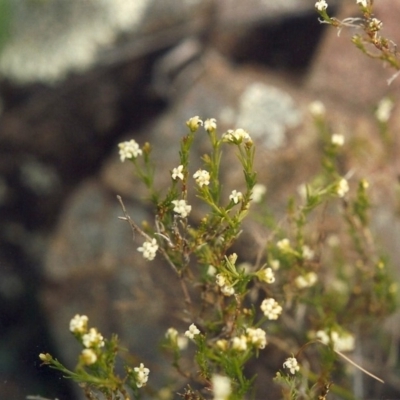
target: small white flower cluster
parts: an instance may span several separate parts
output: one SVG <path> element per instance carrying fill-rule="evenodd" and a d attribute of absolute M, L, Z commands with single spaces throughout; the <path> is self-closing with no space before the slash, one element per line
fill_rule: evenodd
<path fill-rule="evenodd" d="M 212 277 L 215 276 L 215 275 L 217 271 L 217 270 L 213 265 L 209 265 L 207 271 L 207 275 Z"/>
<path fill-rule="evenodd" d="M 98 332 L 96 328 L 90 328 L 89 332 L 83 335 L 82 337 L 82 341 L 85 347 L 90 348 L 103 347 L 105 343 L 104 342 L 103 336 Z"/>
<path fill-rule="evenodd" d="M 291 247 L 290 242 L 288 238 L 284 238 L 284 239 L 279 240 L 276 245 L 277 245 L 278 249 L 279 249 L 283 252 L 288 252 L 292 250 Z"/>
<path fill-rule="evenodd" d="M 234 337 L 232 340 L 232 349 L 242 352 L 247 350 L 247 337 L 244 335 L 239 336 L 241 337 Z"/>
<path fill-rule="evenodd" d="M 231 342 L 231 348 L 237 351 L 243 352 L 247 350 L 249 344 L 259 349 L 264 349 L 267 344 L 266 333 L 263 329 L 259 328 L 246 328 L 246 335 L 242 335 L 234 337 Z M 218 345 L 222 350 L 226 350 L 228 347 L 228 343 L 225 341 L 219 341 Z"/>
<path fill-rule="evenodd" d="M 214 400 L 227 400 L 232 391 L 231 387 L 231 383 L 229 378 L 221 375 L 214 374 L 211 379 L 213 393 L 214 395 Z"/>
<path fill-rule="evenodd" d="M 236 204 L 243 199 L 243 194 L 239 191 L 233 190 L 228 198 Z"/>
<path fill-rule="evenodd" d="M 145 241 L 141 247 L 137 248 L 137 251 L 142 252 L 144 258 L 150 261 L 154 259 L 159 246 L 158 246 L 157 242 L 155 238 L 154 238 L 150 241 Z"/>
<path fill-rule="evenodd" d="M 265 331 L 260 328 L 248 328 L 247 327 L 246 332 L 248 336 L 248 339 L 253 345 L 259 349 L 264 349 L 267 344 L 266 333 Z"/>
<path fill-rule="evenodd" d="M 174 168 L 173 169 L 171 174 L 172 178 L 172 179 L 176 180 L 178 177 L 181 181 L 182 180 L 184 179 L 183 170 L 183 165 L 179 165 L 178 167 Z"/>
<path fill-rule="evenodd" d="M 142 362 L 139 367 L 135 367 L 134 370 L 136 374 L 136 385 L 139 389 L 140 388 L 146 385 L 146 383 L 147 383 L 150 370 L 148 368 L 144 367 L 144 365 Z"/>
<path fill-rule="evenodd" d="M 204 121 L 204 127 L 206 131 L 210 133 L 211 132 L 215 131 L 217 128 L 217 123 L 215 118 L 211 118 Z"/>
<path fill-rule="evenodd" d="M 208 186 L 210 182 L 210 175 L 208 171 L 199 169 L 193 176 L 193 177 L 196 181 L 196 182 L 200 187 L 204 186 Z M 173 169 L 171 175 L 174 180 L 178 179 L 182 180 L 184 179 L 183 170 L 183 165 L 179 165 L 178 167 L 174 168 Z"/>
<path fill-rule="evenodd" d="M 267 189 L 265 185 L 261 184 L 257 184 L 253 187 L 252 192 L 252 201 L 256 203 L 260 203 L 267 191 Z"/>
<path fill-rule="evenodd" d="M 191 118 L 186 122 L 186 124 L 192 132 L 196 132 L 198 130 L 199 126 L 203 126 L 203 121 L 198 117 L 200 116 L 196 116 Z"/>
<path fill-rule="evenodd" d="M 375 32 L 380 31 L 378 30 L 382 29 L 383 25 L 382 21 L 376 18 L 372 18 L 369 23 L 369 29 Z"/>
<path fill-rule="evenodd" d="M 320 330 L 315 333 L 315 337 L 323 343 L 327 345 L 330 343 L 332 343 L 335 350 L 343 352 L 353 351 L 355 347 L 355 340 L 353 335 L 347 332 L 340 334 L 336 331 L 332 329 L 329 334 L 325 330 Z"/>
<path fill-rule="evenodd" d="M 287 360 L 283 363 L 283 367 L 289 369 L 289 370 L 291 374 L 295 374 L 298 370 L 299 372 L 300 367 L 296 358 L 292 357 L 290 357 L 286 359 Z"/>
<path fill-rule="evenodd" d="M 81 334 L 87 332 L 88 317 L 86 315 L 82 315 L 76 314 L 71 320 L 69 326 L 69 328 L 72 333 L 76 333 Z"/>
<path fill-rule="evenodd" d="M 221 292 L 226 296 L 232 296 L 235 292 L 234 288 L 229 282 L 226 277 L 222 274 L 218 274 L 217 276 L 216 274 L 216 281 L 217 285 L 221 288 Z"/>
<path fill-rule="evenodd" d="M 251 138 L 249 134 L 244 129 L 240 128 L 239 129 L 233 130 L 228 130 L 223 136 L 223 140 L 227 142 L 238 143 L 246 142 L 251 142 Z"/>
<path fill-rule="evenodd" d="M 186 124 L 192 132 L 196 132 L 198 130 L 199 126 L 203 126 L 204 124 L 204 129 L 209 133 L 214 132 L 217 128 L 217 122 L 215 118 L 210 118 L 204 121 L 204 122 L 198 117 L 200 116 L 196 116 L 191 118 L 186 122 Z"/>
<path fill-rule="evenodd" d="M 275 277 L 272 269 L 271 268 L 267 268 L 257 272 L 256 274 L 259 279 L 260 280 L 265 282 L 269 284 L 271 284 L 275 282 Z"/>
<path fill-rule="evenodd" d="M 172 204 L 176 207 L 174 207 L 173 211 L 180 215 L 182 218 L 186 218 L 189 214 L 191 212 L 192 206 L 188 205 L 186 201 L 186 200 L 181 199 L 183 200 L 176 200 L 172 201 Z"/>
<path fill-rule="evenodd" d="M 337 185 L 336 192 L 339 197 L 344 197 L 345 195 L 349 190 L 349 185 L 346 179 L 344 178 L 342 178 L 338 183 Z"/>
<path fill-rule="evenodd" d="M 315 8 L 319 11 L 323 11 L 327 9 L 328 5 L 326 1 L 327 0 L 320 0 L 315 3 Z"/>
<path fill-rule="evenodd" d="M 184 336 L 178 334 L 178 331 L 174 328 L 170 327 L 167 331 L 165 335 L 166 339 L 168 339 L 171 343 L 175 345 L 181 350 L 183 350 L 187 348 L 188 342 L 188 337 Z"/>
<path fill-rule="evenodd" d="M 295 283 L 298 288 L 301 289 L 309 287 L 311 287 L 317 282 L 318 278 L 316 273 L 314 272 L 313 272 L 306 273 L 308 274 L 298 276 L 295 280 Z"/>
<path fill-rule="evenodd" d="M 312 260 L 314 258 L 315 252 L 307 245 L 303 245 L 302 248 L 302 255 L 305 260 Z"/>
<path fill-rule="evenodd" d="M 276 259 L 274 259 L 269 262 L 269 265 L 270 263 L 272 269 L 275 270 L 275 271 L 280 269 L 280 261 Z"/>
<path fill-rule="evenodd" d="M 379 122 L 383 123 L 387 123 L 390 118 L 392 111 L 394 107 L 394 101 L 389 98 L 383 98 L 378 104 L 377 108 L 375 112 L 375 115 Z"/>
<path fill-rule="evenodd" d="M 90 365 L 94 364 L 97 360 L 97 355 L 95 350 L 105 345 L 104 339 L 102 335 L 98 332 L 96 328 L 92 328 L 88 331 L 87 325 L 88 323 L 88 317 L 85 315 L 81 315 L 77 314 L 70 320 L 69 328 L 71 332 L 80 336 L 81 335 L 82 344 L 86 347 L 81 353 L 81 359 L 85 365 Z"/>
<path fill-rule="evenodd" d="M 200 187 L 204 186 L 208 186 L 210 182 L 210 175 L 208 171 L 199 169 L 193 176 L 193 177 L 196 181 L 196 182 Z"/>
<path fill-rule="evenodd" d="M 368 5 L 368 0 L 356 0 L 356 4 L 359 4 L 363 7 L 367 7 Z"/>
<path fill-rule="evenodd" d="M 87 348 L 85 349 L 83 349 L 81 353 L 81 358 L 84 364 L 86 365 L 90 365 L 94 364 L 97 360 L 97 356 L 93 349 Z"/>
<path fill-rule="evenodd" d="M 361 185 L 363 189 L 368 189 L 369 187 L 369 182 L 365 179 L 361 179 L 360 184 Z"/>
<path fill-rule="evenodd" d="M 340 134 L 333 134 L 331 137 L 331 143 L 336 146 L 340 147 L 344 145 L 344 136 Z"/>
<path fill-rule="evenodd" d="M 282 308 L 276 300 L 272 298 L 267 298 L 269 299 L 264 299 L 260 307 L 266 317 L 270 320 L 277 320 L 280 315 L 282 312 Z"/>
<path fill-rule="evenodd" d="M 126 158 L 127 159 L 137 158 L 138 155 L 142 155 L 142 151 L 136 141 L 132 139 L 133 140 L 123 142 L 118 145 L 119 149 L 119 153 L 121 162 L 124 162 Z"/>
<path fill-rule="evenodd" d="M 311 115 L 315 118 L 320 118 L 326 115 L 326 110 L 325 106 L 321 101 L 317 100 L 312 102 L 311 102 L 308 107 L 308 109 Z"/>
<path fill-rule="evenodd" d="M 193 339 L 196 335 L 200 334 L 200 331 L 195 324 L 192 323 L 189 327 L 189 329 L 185 332 L 185 336 L 190 339 Z"/>

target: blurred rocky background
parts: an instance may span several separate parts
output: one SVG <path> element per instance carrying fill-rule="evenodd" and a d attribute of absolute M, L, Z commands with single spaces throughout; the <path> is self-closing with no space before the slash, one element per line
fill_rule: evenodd
<path fill-rule="evenodd" d="M 128 138 L 153 144 L 160 172 L 176 167 L 178 139 L 186 132 L 184 122 L 193 115 L 218 118 L 220 130 L 236 126 L 246 128 L 260 145 L 257 167 L 261 182 L 267 184 L 272 209 L 281 213 L 288 194 L 312 175 L 320 157 L 307 107 L 312 100 L 324 101 L 337 132 L 364 142 L 356 162 L 364 168 L 357 176 L 365 175 L 374 183 L 375 227 L 379 240 L 396 264 L 400 258 L 400 229 L 396 193 L 400 171 L 397 138 L 389 152 L 382 146 L 371 116 L 375 106 L 385 95 L 397 100 L 400 80 L 387 84 L 392 72 L 360 54 L 350 43 L 351 32 L 328 30 L 319 24 L 312 0 L 1 0 L 0 5 L 0 341 L 0 399 L 20 399 L 37 394 L 62 400 L 80 398 L 74 387 L 47 368 L 39 368 L 38 353 L 51 352 L 72 367 L 77 353 L 68 329 L 69 319 L 77 313 L 86 314 L 105 336 L 116 331 L 135 358 L 160 376 L 167 364 L 156 356 L 159 340 L 171 324 L 182 329 L 175 293 L 176 282 L 159 260 L 146 264 L 136 251 L 140 240 L 134 242 L 128 226 L 116 218 L 122 214 L 115 194 L 121 194 L 132 217 L 139 222 L 151 216 L 142 200 L 144 193 L 128 165 L 119 163 L 116 144 Z M 364 398 L 399 395 L 400 381 L 382 360 L 378 371 L 371 360 L 372 372 L 384 374 L 387 385 L 364 384 Z M 376 1 L 376 15 L 383 20 L 387 35 L 400 44 L 399 5 L 391 0 Z M 353 1 L 329 0 L 329 12 L 348 17 L 357 11 Z M 240 172 L 233 167 L 223 171 L 227 189 L 237 181 Z M 398 340 L 400 329 L 395 317 L 387 326 Z M 400 127 L 400 114 L 395 110 L 392 120 L 394 131 Z M 169 183 L 169 174 L 163 174 L 158 182 L 162 187 Z M 259 388 L 273 398 L 278 398 L 271 388 Z M 398 342 L 394 342 L 393 357 L 399 356 Z M 200 156 L 205 150 L 200 140 L 197 150 Z"/>

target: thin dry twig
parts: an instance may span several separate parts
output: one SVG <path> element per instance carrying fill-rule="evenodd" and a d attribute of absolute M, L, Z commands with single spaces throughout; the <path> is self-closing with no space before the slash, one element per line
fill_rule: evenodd
<path fill-rule="evenodd" d="M 339 351 L 334 349 L 335 353 L 336 353 L 348 362 L 354 366 L 358 369 L 366 374 L 371 377 L 384 384 L 385 383 L 382 379 L 378 377 L 366 370 L 356 363 Z"/>
<path fill-rule="evenodd" d="M 193 311 L 191 298 L 188 290 L 186 284 L 182 275 L 170 258 L 165 250 L 161 247 L 157 248 L 167 262 L 178 276 L 184 296 L 185 302 L 190 309 L 193 315 L 192 309 Z M 132 219 L 127 212 L 126 208 L 120 195 L 116 195 L 121 207 L 125 217 L 118 217 L 122 220 L 128 222 L 134 235 L 136 232 L 138 233 L 149 241 L 153 239 L 143 231 Z"/>

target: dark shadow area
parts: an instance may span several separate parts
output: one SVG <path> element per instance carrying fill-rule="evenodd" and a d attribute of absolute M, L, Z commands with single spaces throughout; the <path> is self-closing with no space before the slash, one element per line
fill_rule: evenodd
<path fill-rule="evenodd" d="M 297 75 L 301 75 L 305 73 L 311 62 L 320 40 L 326 27 L 318 22 L 315 13 L 307 13 L 293 17 L 286 18 L 276 23 L 255 26 L 239 38 L 230 56 L 239 64 L 250 63 L 258 65 L 262 65 L 272 69 Z"/>

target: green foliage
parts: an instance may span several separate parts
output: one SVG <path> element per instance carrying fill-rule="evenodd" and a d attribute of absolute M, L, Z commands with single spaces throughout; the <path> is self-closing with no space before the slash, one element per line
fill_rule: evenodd
<path fill-rule="evenodd" d="M 153 187 L 155 169 L 151 160 L 150 144 L 146 144 L 140 151 L 134 140 L 120 145 L 121 159 L 130 158 L 137 174 L 148 188 L 156 215 L 154 224 L 147 222 L 144 232 L 128 214 L 120 198 L 125 220 L 147 241 L 139 250 L 151 261 L 159 252 L 180 278 L 183 310 L 193 322 L 184 336 L 173 328 L 168 331 L 163 346 L 172 356 L 172 367 L 187 380 L 186 398 L 204 399 L 208 390 L 218 391 L 212 379 L 217 376 L 229 377 L 229 400 L 241 399 L 252 393 L 256 376 L 247 376 L 245 367 L 253 359 L 257 358 L 267 344 L 267 334 L 272 340 L 276 335 L 292 342 L 295 336 L 307 341 L 293 357 L 286 360 L 294 369 L 279 371 L 274 381 L 283 387 L 283 397 L 290 399 L 311 398 L 328 387 L 342 369 L 338 359 L 338 351 L 353 350 L 355 338 L 350 329 L 386 315 L 394 309 L 395 297 L 385 263 L 370 247 L 368 182 L 364 179 L 359 182 L 354 198 L 350 197 L 348 181 L 339 174 L 337 161 L 344 139 L 333 135 L 320 115 L 315 121 L 321 135 L 323 154 L 320 171 L 305 188 L 304 197 L 292 197 L 289 203 L 287 219 L 276 225 L 265 247 L 265 264 L 260 267 L 238 265 L 238 255 L 229 252 L 242 230 L 242 223 L 249 211 L 256 179 L 254 168 L 255 146 L 247 132 L 240 129 L 217 136 L 216 126 L 206 129 L 210 144 L 210 153 L 203 156 L 204 167 L 193 175 L 198 200 L 208 205 L 208 213 L 196 224 L 190 224 L 188 218 L 192 208 L 186 201 L 193 185 L 189 169 L 190 153 L 201 121 L 196 117 L 187 122 L 191 132 L 182 138 L 179 154 L 179 166 L 171 171 L 172 180 L 170 189 L 163 195 Z M 118 347 L 117 337 L 113 336 L 102 348 L 98 337 L 89 349 L 95 352 L 96 360 L 86 359 L 82 354 L 74 371 L 70 371 L 49 355 L 41 355 L 42 360 L 82 385 L 88 398 L 97 398 L 95 393 L 102 393 L 108 399 L 118 398 L 140 397 L 140 387 L 147 383 L 147 375 L 138 375 L 144 366 L 133 368 L 125 366 L 126 376 L 120 379 L 114 371 Z M 343 225 L 347 226 L 348 238 L 341 245 L 340 259 L 328 255 L 333 250 L 326 240 L 315 243 L 307 231 L 317 213 L 333 205 L 340 206 Z M 219 178 L 222 159 L 222 147 L 235 147 L 243 173 L 244 193 L 233 190 L 228 200 L 223 198 Z M 287 318 L 294 318 L 300 306 L 304 312 L 303 333 L 274 321 L 278 319 L 282 309 L 283 304 Z M 319 371 L 298 370 L 297 358 L 306 357 L 310 346 L 318 349 Z M 181 361 L 189 338 L 196 349 L 193 370 L 182 368 Z M 72 332 L 85 347 L 85 336 L 88 332 L 86 325 Z M 353 258 L 356 254 L 353 270 L 349 271 L 343 263 Z M 262 303 L 252 300 L 251 292 L 266 298 Z M 196 303 L 191 299 L 195 291 L 199 292 Z M 204 387 L 206 391 L 192 389 L 192 385 Z M 352 396 L 343 388 L 335 390 L 345 392 L 348 399 Z M 325 262 L 331 265 L 327 272 Z"/>
<path fill-rule="evenodd" d="M 10 25 L 12 9 L 12 1 L 10 0 L 0 0 L 0 53 L 9 36 L 10 32 Z"/>
<path fill-rule="evenodd" d="M 146 221 L 143 229 L 129 215 L 120 196 L 124 220 L 146 241 L 137 249 L 149 261 L 160 255 L 179 278 L 182 311 L 192 323 L 184 334 L 171 327 L 166 333 L 163 348 L 171 356 L 171 366 L 176 372 L 176 387 L 173 381 L 169 388 L 185 399 L 237 400 L 255 397 L 254 387 L 258 377 L 248 373 L 247 366 L 260 356 L 266 346 L 273 346 L 282 359 L 282 368 L 276 372 L 274 383 L 282 387 L 282 399 L 325 399 L 330 391 L 345 399 L 353 399 L 344 363 L 355 364 L 342 353 L 352 351 L 361 331 L 366 334 L 396 308 L 396 286 L 388 271 L 388 261 L 376 247 L 369 227 L 371 207 L 369 182 L 364 178 L 353 183 L 348 176 L 343 176 L 341 159 L 346 148 L 343 136 L 332 133 L 322 107 L 314 105 L 313 114 L 322 152 L 320 168 L 287 203 L 287 216 L 278 222 L 267 205 L 262 208 L 256 195 L 257 176 L 254 166 L 256 146 L 247 132 L 242 129 L 230 130 L 219 136 L 215 119 L 204 121 L 205 134 L 198 131 L 203 124 L 198 116 L 186 121 L 190 132 L 181 139 L 177 166 L 171 170 L 171 186 L 164 194 L 154 187 L 156 170 L 151 155 L 151 146 L 147 142 L 141 149 L 134 140 L 119 144 L 121 161 L 130 160 L 135 172 L 147 188 L 154 208 L 154 221 Z M 125 365 L 125 376 L 121 379 L 115 372 L 116 358 L 120 350 L 116 335 L 105 341 L 95 329 L 87 330 L 87 317 L 75 316 L 69 329 L 84 347 L 75 370 L 70 371 L 48 353 L 39 355 L 42 361 L 82 385 L 87 398 L 126 399 L 139 398 L 149 376 L 149 370 L 142 365 L 134 368 Z M 231 250 L 244 228 L 243 222 L 252 208 L 264 230 L 270 234 L 262 246 L 261 259 L 252 265 L 250 260 L 240 264 L 238 255 Z M 222 153 L 236 150 L 245 189 L 243 193 L 233 189 L 229 197 L 224 193 L 220 175 L 224 160 Z M 196 172 L 189 169 L 193 146 L 199 135 L 209 138 L 209 152 L 201 157 L 203 166 Z M 349 21 L 341 22 L 328 16 L 324 0 L 316 4 L 323 21 L 337 27 L 344 27 Z M 207 210 L 199 221 L 190 220 L 191 209 L 206 204 Z M 334 215 L 335 227 L 328 233 L 323 224 L 328 215 Z M 372 4 L 360 6 L 367 22 L 372 16 Z M 195 349 L 190 368 L 186 364 L 188 343 Z M 189 206 L 188 200 L 195 191 L 198 203 Z M 380 24 L 367 28 L 378 32 Z M 382 49 L 386 58 L 390 49 Z"/>

